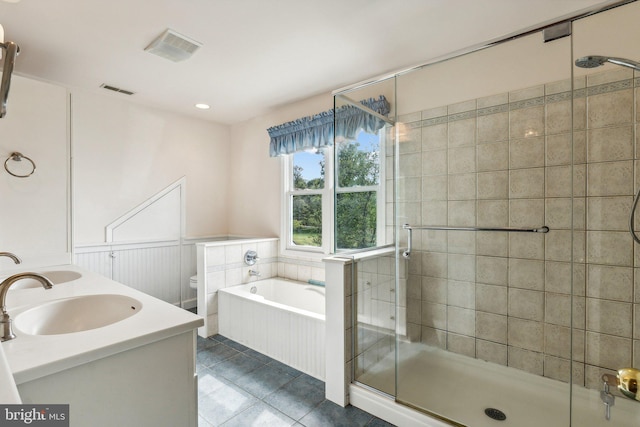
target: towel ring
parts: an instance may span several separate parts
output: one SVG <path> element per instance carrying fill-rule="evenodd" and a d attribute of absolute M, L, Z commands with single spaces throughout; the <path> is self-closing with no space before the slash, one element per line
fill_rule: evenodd
<path fill-rule="evenodd" d="M 26 178 L 30 176 L 35 172 L 36 168 L 34 161 L 29 158 L 18 152 L 12 152 L 9 157 L 5 160 L 4 165 L 5 170 L 11 175 L 15 177 L 22 178 Z M 25 159 L 31 163 L 32 169 L 28 174 L 22 175 L 16 174 L 10 171 L 8 167 L 8 160 L 18 161 L 22 161 L 22 159 Z"/>

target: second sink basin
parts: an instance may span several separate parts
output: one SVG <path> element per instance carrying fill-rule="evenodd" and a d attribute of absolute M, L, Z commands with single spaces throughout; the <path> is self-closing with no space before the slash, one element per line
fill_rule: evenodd
<path fill-rule="evenodd" d="M 97 294 L 66 298 L 44 303 L 21 313 L 15 317 L 14 324 L 17 329 L 27 334 L 34 335 L 45 335 L 64 334 L 89 330 L 107 326 L 125 319 L 138 313 L 142 308 L 142 303 L 135 299 L 124 295 L 112 294 Z"/>
<path fill-rule="evenodd" d="M 68 282 L 79 279 L 83 276 L 78 272 L 70 270 L 57 270 L 53 271 L 46 271 L 40 273 L 49 279 L 55 285 Z M 14 283 L 9 289 L 9 291 L 21 289 L 42 288 L 42 284 L 37 280 L 30 278 L 25 278 Z"/>

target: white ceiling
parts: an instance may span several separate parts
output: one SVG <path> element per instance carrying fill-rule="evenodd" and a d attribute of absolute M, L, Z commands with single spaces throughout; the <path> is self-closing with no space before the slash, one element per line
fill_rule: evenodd
<path fill-rule="evenodd" d="M 272 108 L 390 72 L 397 71 L 458 50 L 507 35 L 581 10 L 615 2 L 598 0 L 108 0 L 23 0 L 15 4 L 0 0 L 0 24 L 4 26 L 5 38 L 19 44 L 21 51 L 16 63 L 16 73 L 75 87 L 107 93 L 99 84 L 105 83 L 135 92 L 130 101 L 223 123 L 235 123 L 266 113 Z M 204 44 L 188 61 L 175 63 L 147 53 L 143 49 L 168 27 Z M 212 109 L 201 111 L 192 106 L 199 102 L 210 104 Z"/>

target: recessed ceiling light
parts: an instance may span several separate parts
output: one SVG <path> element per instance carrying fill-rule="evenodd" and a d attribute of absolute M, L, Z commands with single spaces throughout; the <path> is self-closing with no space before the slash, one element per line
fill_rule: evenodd
<path fill-rule="evenodd" d="M 205 110 L 210 108 L 211 107 L 207 104 L 201 103 L 197 103 L 199 104 L 195 104 L 195 107 L 199 109 Z"/>

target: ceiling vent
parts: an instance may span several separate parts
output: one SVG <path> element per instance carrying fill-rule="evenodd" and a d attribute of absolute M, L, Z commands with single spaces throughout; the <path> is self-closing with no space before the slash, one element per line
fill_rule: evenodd
<path fill-rule="evenodd" d="M 146 47 L 145 51 L 159 56 L 172 61 L 177 62 L 185 60 L 192 56 L 203 44 L 178 33 L 168 28 L 167 30 Z"/>
<path fill-rule="evenodd" d="M 133 95 L 135 92 L 130 91 L 123 89 L 110 85 L 104 84 L 104 83 L 99 86 L 102 88 L 112 91 L 128 95 Z"/>

